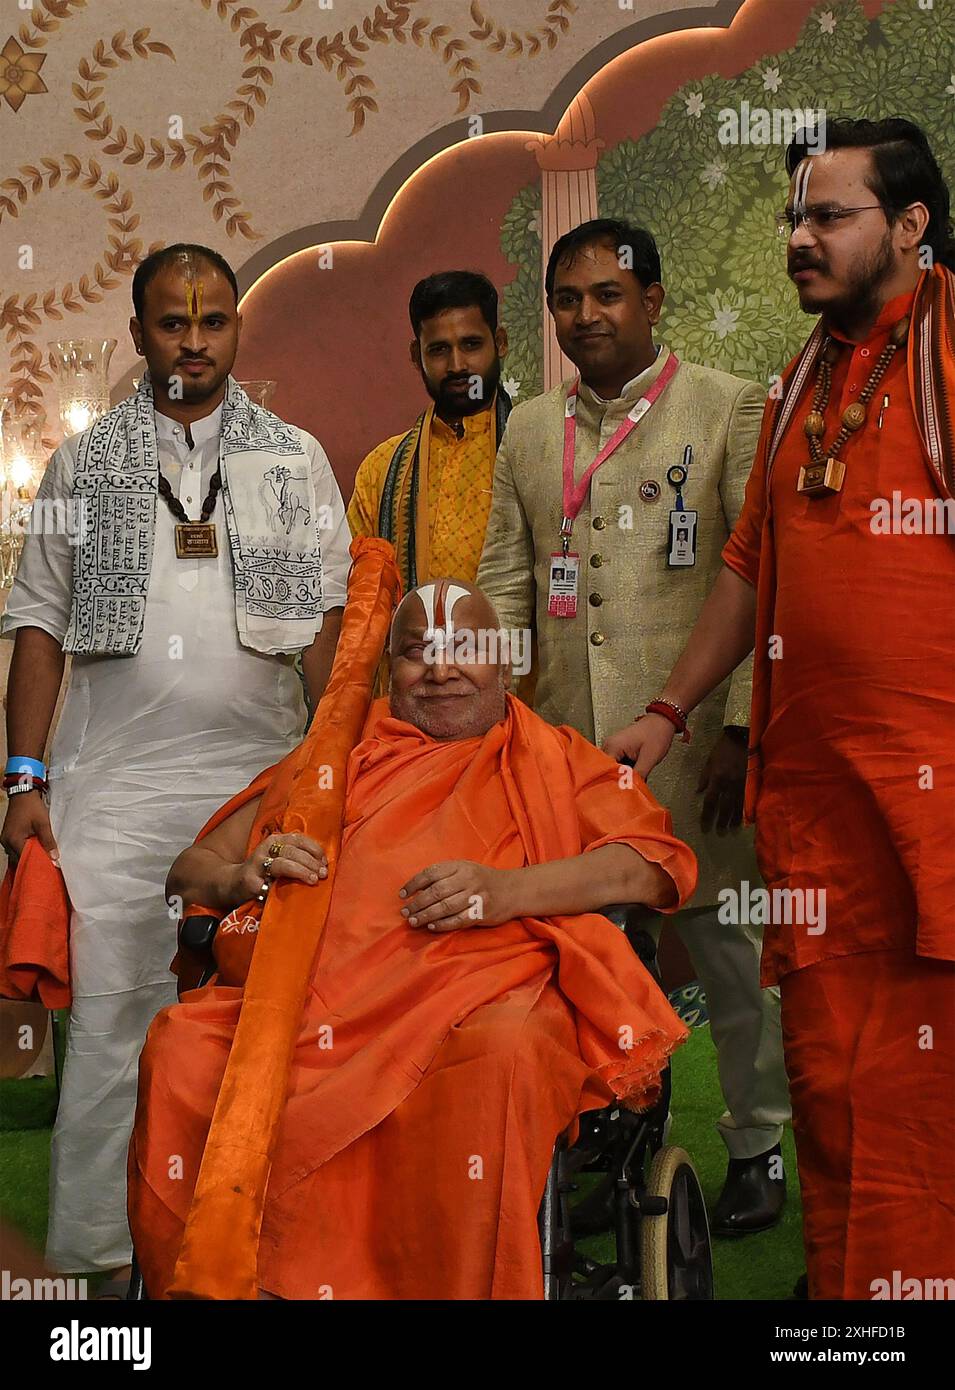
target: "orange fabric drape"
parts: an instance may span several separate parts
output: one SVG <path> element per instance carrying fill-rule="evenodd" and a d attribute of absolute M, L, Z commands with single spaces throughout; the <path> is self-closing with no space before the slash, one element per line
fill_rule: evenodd
<path fill-rule="evenodd" d="M 389 715 L 387 701 L 377 701 L 349 762 L 345 828 L 332 903 L 298 1024 L 291 1078 L 274 1148 L 259 1249 L 259 1286 L 284 1298 L 313 1298 L 327 1282 L 337 1298 L 540 1297 L 541 1274 L 535 1215 L 554 1141 L 584 1111 L 619 1097 L 638 1107 L 654 1097 L 665 1058 L 687 1033 L 621 933 L 598 915 L 523 920 L 442 935 L 412 930 L 400 915 L 399 889 L 418 869 L 453 856 L 506 870 L 573 855 L 609 842 L 626 843 L 666 870 L 684 902 L 696 883 L 693 856 L 672 834 L 668 816 L 641 783 L 621 788 L 617 764 L 570 729 L 553 729 L 511 697 L 506 718 L 482 737 L 441 743 Z M 232 1033 L 243 1011 L 240 990 L 215 984 L 191 993 L 154 1022 L 140 1067 L 140 1101 L 131 1152 L 129 1221 L 151 1296 L 162 1296 L 179 1246 L 210 1116 L 216 1106 Z M 203 1251 L 213 1266 L 232 1258 L 228 1243 Z M 170 1177 L 169 1153 L 181 1155 L 183 1170 Z M 471 1157 L 483 1166 L 479 1181 L 468 1175 Z"/>
<path fill-rule="evenodd" d="M 255 1299 L 258 1239 L 274 1134 L 285 1100 L 292 1051 L 300 1022 L 311 964 L 322 933 L 334 883 L 341 836 L 346 761 L 360 733 L 399 585 L 391 546 L 382 541 L 365 539 L 353 542 L 349 593 L 333 669 L 310 732 L 295 756 L 284 760 L 263 801 L 256 827 L 270 817 L 281 831 L 307 833 L 325 846 L 329 876 L 313 890 L 288 880 L 275 885 L 263 913 L 239 1018 L 212 1121 L 170 1294 L 177 1298 Z"/>
<path fill-rule="evenodd" d="M 52 862 L 47 852 L 32 835 L 25 843 L 15 871 L 9 867 L 0 888 L 0 996 L 13 1000 L 41 1002 L 47 1009 L 62 1009 L 70 1007 L 69 940 L 70 904 L 62 873 Z"/>

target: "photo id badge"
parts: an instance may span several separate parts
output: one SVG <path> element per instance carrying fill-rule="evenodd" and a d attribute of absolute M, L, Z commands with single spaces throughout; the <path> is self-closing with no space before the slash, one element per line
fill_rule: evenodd
<path fill-rule="evenodd" d="M 553 553 L 550 558 L 550 572 L 547 615 L 562 618 L 575 618 L 577 611 L 579 554 L 571 553 L 564 555 L 560 553 Z"/>
<path fill-rule="evenodd" d="M 680 510 L 672 509 L 669 514 L 668 567 L 694 566 L 696 557 L 696 538 L 697 512 L 693 510 Z"/>

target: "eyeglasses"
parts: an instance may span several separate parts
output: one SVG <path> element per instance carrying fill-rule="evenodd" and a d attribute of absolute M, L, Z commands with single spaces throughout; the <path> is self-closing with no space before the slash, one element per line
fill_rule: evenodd
<path fill-rule="evenodd" d="M 823 234 L 834 229 L 844 219 L 866 210 L 883 210 L 881 204 L 847 208 L 819 208 L 799 213 L 787 209 L 774 215 L 777 233 L 780 238 L 789 238 L 800 225 L 805 225 L 811 235 Z"/>

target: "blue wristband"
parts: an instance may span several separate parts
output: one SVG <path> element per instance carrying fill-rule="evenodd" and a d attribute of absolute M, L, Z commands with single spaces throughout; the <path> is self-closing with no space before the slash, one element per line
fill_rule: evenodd
<path fill-rule="evenodd" d="M 13 756 L 7 759 L 5 770 L 5 775 L 15 775 L 28 774 L 43 781 L 47 781 L 47 766 L 41 761 L 33 758 L 22 756 Z"/>

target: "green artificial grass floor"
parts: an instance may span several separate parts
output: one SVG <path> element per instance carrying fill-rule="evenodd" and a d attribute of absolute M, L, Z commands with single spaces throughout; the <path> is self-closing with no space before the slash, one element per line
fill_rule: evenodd
<path fill-rule="evenodd" d="M 52 1077 L 0 1082 L 0 1214 L 38 1248 L 42 1248 L 46 1231 L 49 1140 L 56 1104 L 56 1085 Z M 782 1143 L 788 1182 L 788 1197 L 783 1219 L 772 1231 L 731 1241 L 713 1241 L 716 1295 L 719 1300 L 784 1300 L 791 1296 L 793 1285 L 805 1267 L 801 1244 L 800 1209 L 792 1134 L 788 1130 Z M 727 1153 L 714 1125 L 723 1108 L 718 1085 L 715 1056 L 707 1026 L 692 1028 L 690 1040 L 673 1058 L 673 1121 L 669 1142 L 687 1149 L 696 1166 L 708 1206 L 716 1199 L 725 1175 Z"/>

